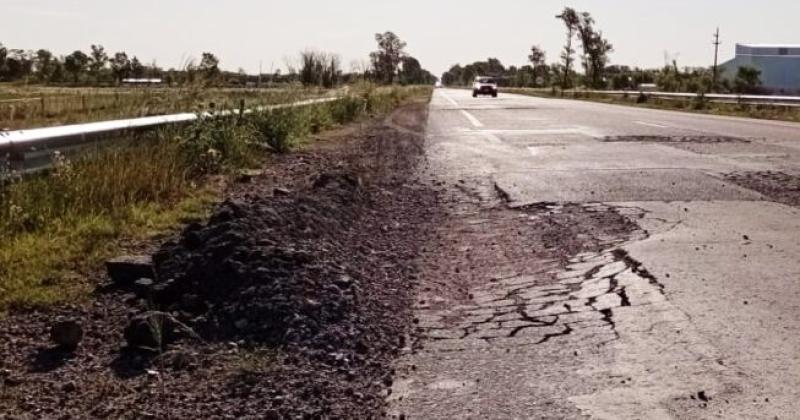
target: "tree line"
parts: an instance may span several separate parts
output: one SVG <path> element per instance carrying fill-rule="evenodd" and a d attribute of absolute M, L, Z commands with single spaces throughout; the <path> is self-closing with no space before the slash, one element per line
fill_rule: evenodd
<path fill-rule="evenodd" d="M 27 51 L 19 49 L 10 49 L 0 44 L 0 81 L 10 82 L 23 80 L 33 83 L 51 84 L 92 85 L 118 84 L 127 79 L 140 79 L 144 78 L 159 79 L 166 78 L 170 82 L 191 82 L 197 80 L 205 80 L 211 83 L 221 75 L 218 58 L 212 53 L 204 52 L 199 63 L 190 62 L 183 70 L 164 70 L 154 62 L 148 64 L 142 63 L 137 56 L 132 56 L 122 51 L 109 54 L 102 45 L 91 45 L 88 52 L 77 50 L 65 56 L 57 56 L 47 49 L 40 49 L 36 51 Z"/>
<path fill-rule="evenodd" d="M 349 72 L 343 72 L 339 55 L 312 50 L 301 51 L 298 63 L 288 63 L 289 74 L 282 74 L 279 70 L 267 75 L 249 75 L 242 68 L 236 72 L 222 71 L 218 56 L 209 52 L 202 53 L 199 62 L 191 61 L 181 69 L 164 70 L 154 62 L 147 64 L 141 62 L 139 58 L 122 51 L 111 54 L 101 45 L 91 45 L 88 52 L 77 50 L 65 56 L 57 56 L 47 49 L 32 50 L 10 49 L 0 43 L 0 82 L 24 82 L 58 85 L 101 86 L 121 84 L 125 79 L 160 79 L 167 85 L 194 83 L 210 86 L 253 85 L 265 80 L 271 83 L 301 83 L 306 86 L 317 86 L 329 88 L 359 80 L 366 80 L 383 84 L 433 84 L 438 79 L 423 68 L 418 60 L 406 52 L 406 43 L 391 31 L 375 35 L 377 49 L 369 55 L 369 61 L 352 64 Z"/>
<path fill-rule="evenodd" d="M 377 49 L 370 53 L 368 61 L 351 63 L 351 72 L 347 73 L 342 72 L 340 58 L 335 54 L 313 50 L 307 50 L 300 53 L 299 68 L 296 72 L 289 66 L 291 71 L 299 75 L 299 81 L 307 86 L 314 85 L 330 88 L 344 82 L 348 83 L 358 79 L 365 80 L 380 84 L 423 85 L 432 85 L 439 79 L 421 66 L 420 61 L 406 52 L 407 44 L 391 31 L 375 34 Z"/>
<path fill-rule="evenodd" d="M 596 27 L 596 22 L 589 12 L 579 12 L 567 6 L 556 16 L 565 26 L 566 40 L 556 63 L 547 64 L 545 52 L 537 45 L 532 46 L 527 57 L 528 65 L 506 67 L 495 57 L 465 65 L 456 64 L 441 76 L 444 85 L 470 85 L 476 76 L 494 76 L 500 85 L 506 87 L 554 88 L 568 89 L 578 86 L 588 88 L 622 90 L 637 89 L 643 84 L 654 84 L 661 91 L 705 93 L 713 91 L 723 92 L 756 93 L 760 91 L 760 71 L 750 67 L 740 67 L 732 78 L 723 78 L 713 87 L 712 68 L 687 67 L 680 69 L 676 62 L 666 64 L 662 69 L 643 69 L 620 65 L 609 65 L 609 56 L 614 50 L 613 46 Z M 577 41 L 581 48 L 579 59 L 583 71 L 579 73 L 575 68 Z"/>

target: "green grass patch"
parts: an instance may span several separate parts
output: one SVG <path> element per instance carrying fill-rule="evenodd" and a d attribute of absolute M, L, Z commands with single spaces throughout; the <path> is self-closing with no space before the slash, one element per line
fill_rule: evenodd
<path fill-rule="evenodd" d="M 144 203 L 128 205 L 126 214 L 119 213 L 78 216 L 65 219 L 36 231 L 18 234 L 0 246 L 0 309 L 45 307 L 54 303 L 67 302 L 79 303 L 86 299 L 94 286 L 89 279 L 93 272 L 101 268 L 104 261 L 121 251 L 126 241 L 142 240 L 171 232 L 186 219 L 200 219 L 206 217 L 212 205 L 220 196 L 219 192 L 209 187 L 189 192 L 181 199 L 173 203 L 158 204 Z"/>

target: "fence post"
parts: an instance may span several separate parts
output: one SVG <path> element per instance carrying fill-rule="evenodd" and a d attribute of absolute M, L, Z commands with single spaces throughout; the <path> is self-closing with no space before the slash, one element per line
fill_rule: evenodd
<path fill-rule="evenodd" d="M 24 167 L 25 157 L 25 153 L 17 147 L 12 144 L 11 148 L 9 150 L 6 155 L 9 169 L 13 171 L 21 171 Z"/>

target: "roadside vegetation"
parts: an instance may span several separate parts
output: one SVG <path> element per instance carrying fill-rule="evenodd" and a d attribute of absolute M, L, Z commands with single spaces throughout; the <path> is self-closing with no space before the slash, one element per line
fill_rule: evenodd
<path fill-rule="evenodd" d="M 241 89 L 203 88 L 200 84 L 176 88 L 81 88 L 0 86 L 0 130 L 10 130 L 51 126 L 179 113 L 208 111 L 213 107 L 219 109 L 237 109 L 243 104 L 247 107 L 252 107 L 284 103 L 323 96 L 329 92 L 324 89 L 295 86 L 278 89 Z"/>
<path fill-rule="evenodd" d="M 497 80 L 500 87 L 517 88 L 600 90 L 640 90 L 643 86 L 665 92 L 764 94 L 769 93 L 762 87 L 760 70 L 750 67 L 742 67 L 727 72 L 720 66 L 721 77 L 714 84 L 714 71 L 712 67 L 679 67 L 677 54 L 664 53 L 664 64 L 662 68 L 646 69 L 611 63 L 611 55 L 614 51 L 613 45 L 597 27 L 597 23 L 589 12 L 580 12 L 567 6 L 556 17 L 565 27 L 566 39 L 557 61 L 548 63 L 545 51 L 539 45 L 533 45 L 527 55 L 527 63 L 520 66 L 506 66 L 494 57 L 464 65 L 456 64 L 442 75 L 442 84 L 450 86 L 470 86 L 476 76 L 490 76 Z"/>
<path fill-rule="evenodd" d="M 532 46 L 527 56 L 528 64 L 520 66 L 506 66 L 495 57 L 465 65 L 456 64 L 442 75 L 442 83 L 449 86 L 470 87 L 476 76 L 492 76 L 504 92 L 536 96 L 589 100 L 608 103 L 732 116 L 791 121 L 800 121 L 800 109 L 795 106 L 766 104 L 724 103 L 709 101 L 705 95 L 711 93 L 748 94 L 768 94 L 762 87 L 761 70 L 745 66 L 728 73 L 714 81 L 714 70 L 710 67 L 679 67 L 676 55 L 665 54 L 665 67 L 658 69 L 642 69 L 610 64 L 610 55 L 614 50 L 613 46 L 596 27 L 596 21 L 590 14 L 566 7 L 556 16 L 565 26 L 566 40 L 557 62 L 548 64 L 545 51 L 537 45 Z M 698 97 L 686 99 L 668 99 L 649 97 L 647 91 L 696 93 Z M 610 95 L 599 92 L 605 90 L 630 91 L 624 95 Z M 577 71 L 578 62 L 583 72 Z"/>
<path fill-rule="evenodd" d="M 202 120 L 185 127 L 154 132 L 135 138 L 123 139 L 115 145 L 102 148 L 73 160 L 55 154 L 52 170 L 29 178 L 6 173 L 0 186 L 0 247 L 0 310 L 18 307 L 38 306 L 84 298 L 93 286 L 86 281 L 87 274 L 127 242 L 168 233 L 183 222 L 204 217 L 221 193 L 225 180 L 234 178 L 243 170 L 258 167 L 269 153 L 284 153 L 298 148 L 311 134 L 361 119 L 385 114 L 408 100 L 432 94 L 429 87 L 378 86 L 366 83 L 352 90 L 351 94 L 333 102 L 233 117 Z"/>
<path fill-rule="evenodd" d="M 624 95 L 610 95 L 599 92 L 583 90 L 568 90 L 564 91 L 558 88 L 543 89 L 525 88 L 504 88 L 503 92 L 541 97 L 584 100 L 605 103 L 650 108 L 702 113 L 706 114 L 717 115 L 800 122 L 800 107 L 790 105 L 770 104 L 755 104 L 728 102 L 713 102 L 700 95 L 695 98 L 659 98 L 648 96 L 646 92 L 638 92 L 634 91 Z"/>
<path fill-rule="evenodd" d="M 381 116 L 409 101 L 429 98 L 436 78 L 422 68 L 418 60 L 406 52 L 406 44 L 392 31 L 375 35 L 377 50 L 345 74 L 337 54 L 310 50 L 301 52 L 286 74 L 277 71 L 256 75 L 221 70 L 219 58 L 206 51 L 198 61 L 190 60 L 181 70 L 163 70 L 154 63 L 148 65 L 122 51 L 109 55 L 101 45 L 92 45 L 89 53 L 78 51 L 59 57 L 46 50 L 28 51 L 0 48 L 0 130 L 181 112 L 217 112 L 224 109 L 241 109 L 331 95 L 339 98 L 330 102 L 198 120 L 183 126 L 126 135 L 70 158 L 54 153 L 50 170 L 23 176 L 6 167 L 0 167 L 0 296 L 0 312 L 15 308 L 36 307 L 85 299 L 94 287 L 87 279 L 109 256 L 146 238 L 168 234 L 186 221 L 203 219 L 224 193 L 225 185 L 262 166 L 270 154 L 291 152 L 301 146 L 314 134 L 359 120 Z M 161 79 L 157 81 L 125 83 L 129 79 Z"/>
<path fill-rule="evenodd" d="M 340 87 L 361 83 L 413 85 L 433 85 L 438 79 L 423 68 L 418 60 L 406 52 L 406 45 L 393 31 L 374 35 L 378 49 L 365 60 L 352 62 L 348 72 L 343 69 L 340 57 L 334 53 L 310 49 L 287 61 L 288 73 L 277 70 L 255 75 L 247 74 L 243 68 L 236 72 L 224 71 L 219 58 L 214 53 L 204 52 L 199 60 L 189 59 L 181 69 L 163 69 L 155 63 L 144 64 L 136 57 L 124 52 L 108 53 L 102 45 L 91 45 L 89 52 L 75 51 L 65 56 L 57 56 L 48 50 L 28 51 L 6 48 L 0 42 L 0 130 L 8 130 L 177 113 L 207 111 L 211 109 L 234 109 L 283 103 L 323 96 Z"/>

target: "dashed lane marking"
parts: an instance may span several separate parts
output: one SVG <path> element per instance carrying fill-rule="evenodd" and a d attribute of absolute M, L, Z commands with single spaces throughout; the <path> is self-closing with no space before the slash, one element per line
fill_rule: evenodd
<path fill-rule="evenodd" d="M 454 99 L 447 94 L 443 92 L 442 91 L 441 95 L 454 106 L 458 107 L 459 105 Z"/>
<path fill-rule="evenodd" d="M 668 126 L 644 121 L 632 121 L 636 124 L 652 127 L 659 128 L 668 128 Z"/>
<path fill-rule="evenodd" d="M 465 110 L 461 110 L 461 112 L 470 122 L 473 126 L 477 128 L 481 128 L 485 126 L 474 116 L 470 113 Z"/>
<path fill-rule="evenodd" d="M 469 121 L 474 127 L 479 128 L 485 127 L 477 118 L 467 111 L 463 109 L 459 110 Z M 459 107 L 460 105 L 451 97 L 442 91 L 441 95 L 453 105 Z"/>

